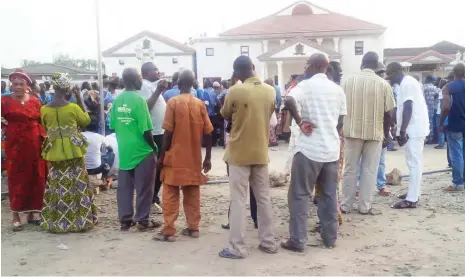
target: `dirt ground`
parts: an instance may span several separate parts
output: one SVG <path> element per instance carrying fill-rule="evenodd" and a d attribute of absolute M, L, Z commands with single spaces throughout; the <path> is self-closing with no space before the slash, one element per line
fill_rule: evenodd
<path fill-rule="evenodd" d="M 420 207 L 412 210 L 393 210 L 388 206 L 396 201 L 395 195 L 406 191 L 406 181 L 400 186 L 389 188 L 394 192 L 392 197 L 374 197 L 374 207 L 383 213 L 377 216 L 365 216 L 354 213 L 344 216 L 336 249 L 321 249 L 319 236 L 309 232 L 309 247 L 304 254 L 291 253 L 282 249 L 275 255 L 264 254 L 258 250 L 258 234 L 249 218 L 247 228 L 247 240 L 250 256 L 243 260 L 226 260 L 218 257 L 218 252 L 228 244 L 228 232 L 220 227 L 220 223 L 226 223 L 228 206 L 228 184 L 202 186 L 202 207 L 201 238 L 193 239 L 180 236 L 175 244 L 152 241 L 155 232 L 141 233 L 134 231 L 123 233 L 119 232 L 116 211 L 115 189 L 97 195 L 97 203 L 100 208 L 100 224 L 95 230 L 81 234 L 52 235 L 41 231 L 37 227 L 27 226 L 23 232 L 12 233 L 8 201 L 2 201 L 1 239 L 2 245 L 1 263 L 2 275 L 405 275 L 465 275 L 465 197 L 464 193 L 447 194 L 441 190 L 451 182 L 450 172 L 424 177 Z M 288 212 L 286 200 L 287 187 L 272 188 L 272 200 L 275 217 L 275 230 L 277 242 L 288 236 Z M 437 150 L 427 147 L 424 153 L 426 170 L 446 168 L 445 150 Z M 271 170 L 282 171 L 287 157 L 287 146 L 283 144 L 277 149 L 270 150 Z M 402 150 L 388 153 L 386 169 L 399 168 L 402 172 L 407 173 Z M 221 159 L 223 149 L 215 149 L 213 153 L 213 164 L 212 175 L 223 176 L 227 173 Z M 313 206 L 309 229 L 316 224 L 316 210 Z M 182 211 L 178 223 L 179 229 L 185 225 Z M 60 244 L 66 245 L 67 249 L 59 249 Z M 162 219 L 159 214 L 154 218 Z"/>

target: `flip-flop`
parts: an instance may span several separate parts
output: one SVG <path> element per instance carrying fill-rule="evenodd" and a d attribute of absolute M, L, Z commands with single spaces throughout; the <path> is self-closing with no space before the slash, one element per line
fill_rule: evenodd
<path fill-rule="evenodd" d="M 402 200 L 392 205 L 391 208 L 396 209 L 406 209 L 417 208 L 417 202 L 413 202 L 405 200 Z"/>
<path fill-rule="evenodd" d="M 41 221 L 38 219 L 35 219 L 31 220 L 27 220 L 27 223 L 30 224 L 36 225 L 40 225 Z"/>
<path fill-rule="evenodd" d="M 392 193 L 385 188 L 382 188 L 384 189 L 379 190 L 378 194 L 381 196 L 390 196 L 391 194 Z"/>
<path fill-rule="evenodd" d="M 138 223 L 137 225 L 137 229 L 141 232 L 145 232 L 145 231 L 158 228 L 162 226 L 162 223 L 154 220 L 151 220 L 148 224 Z"/>
<path fill-rule="evenodd" d="M 161 234 L 158 234 L 153 237 L 153 240 L 165 242 L 174 242 L 176 241 L 176 237 L 174 236 L 165 235 Z"/>
<path fill-rule="evenodd" d="M 375 216 L 377 215 L 381 215 L 382 213 L 381 211 L 375 210 L 372 208 L 371 208 L 367 211 L 369 212 L 363 213 L 359 211 L 359 214 L 366 215 L 371 215 Z"/>
<path fill-rule="evenodd" d="M 14 232 L 18 232 L 23 230 L 23 227 L 20 222 L 14 222 L 13 225 L 13 230 Z"/>
<path fill-rule="evenodd" d="M 198 238 L 199 236 L 200 235 L 198 230 L 188 229 L 190 228 L 186 228 L 182 230 L 182 235 L 187 236 L 194 238 Z"/>
<path fill-rule="evenodd" d="M 243 259 L 244 257 L 236 255 L 232 253 L 231 252 L 228 248 L 224 248 L 223 250 L 219 252 L 219 256 L 223 258 L 234 259 Z"/>
<path fill-rule="evenodd" d="M 270 254 L 274 254 L 278 253 L 278 250 L 276 246 L 273 248 L 263 247 L 265 246 L 260 245 L 259 244 L 258 249 L 265 253 Z"/>

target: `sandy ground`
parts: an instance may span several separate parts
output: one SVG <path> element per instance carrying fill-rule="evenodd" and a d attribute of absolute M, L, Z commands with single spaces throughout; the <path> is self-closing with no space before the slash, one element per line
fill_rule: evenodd
<path fill-rule="evenodd" d="M 344 216 L 336 249 L 321 249 L 319 236 L 309 232 L 308 250 L 302 254 L 291 253 L 281 249 L 277 255 L 264 254 L 257 249 L 258 235 L 249 218 L 246 235 L 250 256 L 243 260 L 226 260 L 218 257 L 218 251 L 227 246 L 228 232 L 219 226 L 227 221 L 228 197 L 228 185 L 202 186 L 202 207 L 201 238 L 193 239 L 179 236 L 176 243 L 154 242 L 151 237 L 156 233 L 119 232 L 116 212 L 115 189 L 100 194 L 96 199 L 100 209 L 100 225 L 93 231 L 81 234 L 52 235 L 41 231 L 37 227 L 27 226 L 23 232 L 12 233 L 8 201 L 2 201 L 2 248 L 1 263 L 2 275 L 408 275 L 465 275 L 463 264 L 465 259 L 465 193 L 446 194 L 441 190 L 451 182 L 450 172 L 424 177 L 420 207 L 412 210 L 392 210 L 388 206 L 396 201 L 395 197 L 374 197 L 374 206 L 383 213 L 378 216 L 365 216 L 354 213 Z M 286 201 L 287 187 L 272 188 L 272 200 L 275 217 L 276 240 L 280 241 L 288 236 L 288 211 Z M 437 150 L 427 147 L 424 153 L 426 170 L 446 168 L 445 150 Z M 282 145 L 275 151 L 270 151 L 271 170 L 282 171 L 287 157 L 286 145 Z M 387 163 L 388 171 L 397 166 L 402 172 L 407 172 L 402 150 L 388 153 Z M 212 175 L 224 176 L 226 172 L 221 159 L 223 149 L 214 149 Z M 394 195 L 406 191 L 406 181 L 402 186 L 391 187 Z M 313 227 L 316 221 L 315 209 L 313 206 L 309 229 Z M 179 229 L 185 225 L 182 211 L 178 223 Z M 58 249 L 59 244 L 67 245 L 67 250 Z"/>

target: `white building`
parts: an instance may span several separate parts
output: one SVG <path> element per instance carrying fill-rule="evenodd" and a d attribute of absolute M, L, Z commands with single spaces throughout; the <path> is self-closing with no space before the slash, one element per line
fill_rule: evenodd
<path fill-rule="evenodd" d="M 347 16 L 335 13 L 306 1 L 299 1 L 273 14 L 227 31 L 214 38 L 203 37 L 194 39 L 197 59 L 197 76 L 200 83 L 206 78 L 214 78 L 229 79 L 232 74 L 232 63 L 240 55 L 246 55 L 251 58 L 255 66 L 257 74 L 262 78 L 273 77 L 282 90 L 290 75 L 303 73 L 308 58 L 311 54 L 319 52 L 327 54 L 331 60 L 341 61 L 345 76 L 359 71 L 363 54 L 369 51 L 376 51 L 380 56 L 380 60 L 383 61 L 384 37 L 385 27 Z"/>
<path fill-rule="evenodd" d="M 153 61 L 158 68 L 162 77 L 169 78 L 177 71 L 183 68 L 194 70 L 195 49 L 161 35 L 147 31 L 144 31 L 108 49 L 102 53 L 104 60 L 106 74 L 110 76 L 121 76 L 122 71 L 126 68 L 133 67 L 139 70 L 144 62 Z"/>

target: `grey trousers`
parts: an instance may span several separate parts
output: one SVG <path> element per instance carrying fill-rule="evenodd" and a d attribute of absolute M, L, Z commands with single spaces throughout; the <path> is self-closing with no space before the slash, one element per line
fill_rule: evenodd
<path fill-rule="evenodd" d="M 290 214 L 290 222 L 289 226 L 290 240 L 294 247 L 304 249 L 308 240 L 307 236 L 309 208 L 315 183 L 321 184 L 321 195 L 318 204 L 318 215 L 321 225 L 321 236 L 325 245 L 330 246 L 334 246 L 337 239 L 338 225 L 337 195 L 338 175 L 338 161 L 323 163 L 310 160 L 299 151 L 293 158 L 291 170 L 291 182 L 288 193 L 288 202 Z"/>
<path fill-rule="evenodd" d="M 128 170 L 120 170 L 118 178 L 117 198 L 118 212 L 120 223 L 128 223 L 137 222 L 145 224 L 149 223 L 149 218 L 154 191 L 154 187 L 156 172 L 156 157 L 154 153 L 150 153 L 145 159 L 140 162 L 134 169 Z M 133 219 L 134 209 L 133 205 L 134 201 L 134 188 L 136 192 L 136 212 Z"/>

